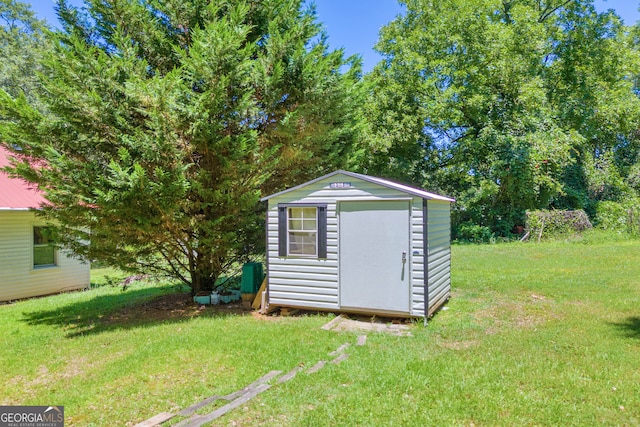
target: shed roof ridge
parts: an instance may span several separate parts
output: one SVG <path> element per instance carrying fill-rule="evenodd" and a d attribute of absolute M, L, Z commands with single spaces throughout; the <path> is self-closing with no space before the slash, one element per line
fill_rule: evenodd
<path fill-rule="evenodd" d="M 429 192 L 423 189 L 395 182 L 387 179 L 339 169 L 335 171 L 298 185 L 262 198 L 261 201 L 266 201 L 270 199 L 302 188 L 312 184 L 340 174 L 370 182 L 420 197 L 424 199 L 446 201 L 451 202 L 455 202 L 455 199 Z"/>

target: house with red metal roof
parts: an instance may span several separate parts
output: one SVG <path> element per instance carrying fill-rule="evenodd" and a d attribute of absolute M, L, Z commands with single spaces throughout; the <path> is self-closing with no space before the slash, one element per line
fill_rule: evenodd
<path fill-rule="evenodd" d="M 0 301 L 7 301 L 56 293 L 89 287 L 90 281 L 90 267 L 88 263 L 69 256 L 68 252 L 53 244 L 48 235 L 48 224 L 34 213 L 47 201 L 37 188 L 21 179 L 11 177 L 1 170 L 0 171 Z M 9 152 L 0 146 L 0 169 L 5 167 L 9 165 Z"/>

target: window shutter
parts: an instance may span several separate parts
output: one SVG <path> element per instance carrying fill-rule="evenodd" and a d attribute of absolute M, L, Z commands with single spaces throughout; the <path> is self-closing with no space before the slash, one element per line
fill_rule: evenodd
<path fill-rule="evenodd" d="M 318 243 L 318 258 L 327 258 L 327 205 L 318 206 L 318 237 L 317 235 Z"/>
<path fill-rule="evenodd" d="M 278 206 L 278 255 L 281 257 L 287 257 L 287 215 L 286 206 Z"/>

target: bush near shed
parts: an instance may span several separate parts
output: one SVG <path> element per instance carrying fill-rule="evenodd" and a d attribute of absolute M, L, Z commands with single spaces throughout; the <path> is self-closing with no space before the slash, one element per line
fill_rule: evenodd
<path fill-rule="evenodd" d="M 544 238 L 552 238 L 569 236 L 593 227 L 586 213 L 582 210 L 537 210 L 535 211 L 527 211 L 527 218 L 525 227 L 528 238 L 539 241 Z"/>
<path fill-rule="evenodd" d="M 640 199 L 636 198 L 624 202 L 602 201 L 596 205 L 596 223 L 599 228 L 609 231 L 614 231 L 620 233 L 627 233 L 635 236 L 640 235 Z"/>
<path fill-rule="evenodd" d="M 495 236 L 489 227 L 476 224 L 469 222 L 464 222 L 453 229 L 454 238 L 457 242 L 480 243 L 488 243 L 495 239 Z"/>

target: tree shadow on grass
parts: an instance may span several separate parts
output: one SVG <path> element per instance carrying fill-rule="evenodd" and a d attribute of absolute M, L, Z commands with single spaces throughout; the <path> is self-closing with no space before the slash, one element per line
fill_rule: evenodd
<path fill-rule="evenodd" d="M 632 316 L 619 323 L 611 323 L 611 325 L 618 329 L 621 333 L 630 338 L 640 339 L 640 317 L 636 316 Z"/>
<path fill-rule="evenodd" d="M 49 325 L 61 328 L 66 332 L 65 336 L 69 338 L 121 329 L 127 329 L 171 322 L 179 322 L 191 319 L 195 317 L 216 317 L 246 314 L 250 312 L 241 304 L 230 304 L 222 306 L 212 306 L 202 307 L 194 303 L 189 293 L 178 290 L 175 286 L 133 289 L 115 294 L 100 295 L 85 301 L 72 303 L 53 309 L 32 311 L 23 313 L 23 320 L 30 325 Z"/>

